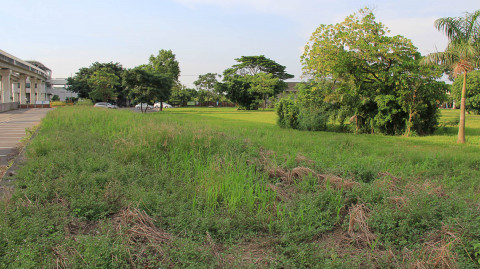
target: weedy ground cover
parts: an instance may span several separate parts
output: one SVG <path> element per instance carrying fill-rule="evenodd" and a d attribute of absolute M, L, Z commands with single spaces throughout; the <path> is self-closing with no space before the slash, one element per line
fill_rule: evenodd
<path fill-rule="evenodd" d="M 452 125 L 458 111 L 443 111 L 444 126 L 435 135 L 426 137 L 402 137 L 288 130 L 279 128 L 273 111 L 236 111 L 232 109 L 174 109 L 147 114 L 79 107 L 61 107 L 50 113 L 44 120 L 37 136 L 28 148 L 27 161 L 17 175 L 14 190 L 3 198 L 0 205 L 0 266 L 7 268 L 68 267 L 119 268 L 123 267 L 146 268 L 184 267 L 203 268 L 301 268 L 310 267 L 327 268 L 376 267 L 381 268 L 428 267 L 477 268 L 480 237 L 480 154 L 480 116 L 467 116 L 467 145 L 456 145 L 456 129 Z"/>

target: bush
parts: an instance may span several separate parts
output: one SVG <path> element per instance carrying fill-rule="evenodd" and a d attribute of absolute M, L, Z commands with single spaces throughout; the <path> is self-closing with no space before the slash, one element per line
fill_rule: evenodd
<path fill-rule="evenodd" d="M 61 101 L 52 101 L 50 104 L 51 107 L 55 107 L 64 106 L 66 105 L 66 103 Z"/>
<path fill-rule="evenodd" d="M 52 99 L 50 100 L 53 101 L 60 101 L 60 99 L 58 95 L 53 95 Z"/>
<path fill-rule="evenodd" d="M 93 102 L 89 99 L 80 99 L 76 104 L 76 105 L 85 106 L 92 106 L 93 104 Z"/>
<path fill-rule="evenodd" d="M 278 122 L 279 126 L 283 128 L 291 128 L 296 129 L 298 125 L 298 119 L 299 113 L 298 108 L 295 102 L 292 98 L 283 98 L 277 103 L 276 110 L 278 117 L 279 115 Z"/>

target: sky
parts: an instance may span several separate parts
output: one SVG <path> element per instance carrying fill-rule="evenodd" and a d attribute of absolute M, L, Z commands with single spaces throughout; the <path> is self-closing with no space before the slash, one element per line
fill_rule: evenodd
<path fill-rule="evenodd" d="M 235 63 L 235 59 L 244 56 L 263 55 L 286 67 L 287 72 L 294 75 L 297 81 L 301 80 L 302 70 L 300 56 L 311 35 L 320 24 L 334 24 L 342 21 L 347 16 L 364 7 L 372 8 L 378 20 L 383 23 L 391 30 L 391 35 L 401 35 L 409 38 L 422 54 L 443 50 L 448 42 L 445 36 L 434 28 L 433 23 L 438 18 L 463 16 L 464 12 L 471 12 L 480 9 L 480 0 L 458 0 L 454 2 L 443 0 L 244 0 L 27 0 L 1 1 L 0 22 L 2 29 L 0 49 L 21 59 L 39 61 L 51 69 L 55 78 L 65 78 L 73 75 L 82 67 L 88 67 L 94 62 L 118 62 L 128 69 L 146 63 L 150 55 L 157 55 L 160 49 L 172 50 L 180 64 L 181 82 L 191 88 L 199 75 L 211 72 L 220 74 Z"/>

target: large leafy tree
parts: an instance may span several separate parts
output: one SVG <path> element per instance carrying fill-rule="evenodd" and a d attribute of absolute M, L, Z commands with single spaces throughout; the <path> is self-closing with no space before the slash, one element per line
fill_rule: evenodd
<path fill-rule="evenodd" d="M 438 52 L 430 54 L 426 57 L 424 62 L 428 64 L 434 63 L 450 67 L 453 71 L 453 78 L 463 74 L 463 81 L 461 97 L 460 118 L 457 143 L 465 143 L 465 121 L 466 99 L 466 90 L 467 74 L 472 71 L 480 67 L 480 9 L 472 13 L 466 13 L 464 17 L 450 17 L 437 19 L 435 22 L 435 27 L 446 34 L 449 40 L 447 47 L 444 52 Z"/>
<path fill-rule="evenodd" d="M 476 70 L 468 73 L 467 76 L 465 94 L 465 108 L 467 112 L 472 112 L 476 114 L 480 114 L 480 70 Z M 463 76 L 459 76 L 453 83 L 451 93 L 454 99 L 461 100 L 464 78 Z"/>
<path fill-rule="evenodd" d="M 161 102 L 160 110 L 163 110 L 163 102 L 169 99 L 172 91 L 172 88 L 176 85 L 181 83 L 179 82 L 180 70 L 179 63 L 176 59 L 176 55 L 170 50 L 161 49 L 157 56 L 151 55 L 149 59 L 149 63 L 145 65 L 139 66 L 149 72 L 155 73 L 155 74 L 163 76 L 168 77 L 174 82 L 170 84 L 168 91 L 164 91 L 164 95 L 160 96 L 158 100 L 156 100 Z"/>
<path fill-rule="evenodd" d="M 275 94 L 275 90 L 280 81 L 279 82 L 279 78 L 273 77 L 275 76 L 271 73 L 259 73 L 251 77 L 251 83 L 252 85 L 250 90 L 261 95 L 264 103 L 263 105 L 263 109 L 267 108 L 266 107 L 267 97 Z"/>
<path fill-rule="evenodd" d="M 305 73 L 318 81 L 330 80 L 332 84 L 331 90 L 327 91 L 325 97 L 328 102 L 338 104 L 343 113 L 348 113 L 354 116 L 357 132 L 372 132 L 376 131 L 387 134 L 400 134 L 405 131 L 409 112 L 408 106 L 404 104 L 408 99 L 403 96 L 412 94 L 415 78 L 428 76 L 427 81 L 432 81 L 436 73 L 419 74 L 419 60 L 421 56 L 410 40 L 402 36 L 388 36 L 389 31 L 382 23 L 375 20 L 375 15 L 368 9 L 363 9 L 358 12 L 347 17 L 343 22 L 332 25 L 320 25 L 313 34 L 305 48 L 302 58 Z M 435 98 L 422 101 L 435 112 L 436 101 Z M 438 115 L 430 112 L 429 122 L 435 123 Z M 416 121 L 427 121 L 417 116 Z M 428 130 L 424 128 L 415 131 L 421 132 Z M 418 91 L 426 89 L 422 86 Z"/>
<path fill-rule="evenodd" d="M 130 98 L 136 103 L 144 103 L 151 104 L 158 100 L 162 101 L 167 100 L 170 95 L 173 82 L 172 77 L 167 74 L 161 74 L 147 70 L 141 67 L 137 67 L 124 72 L 123 81 L 124 85 L 129 91 Z"/>
<path fill-rule="evenodd" d="M 108 73 L 113 74 L 121 79 L 124 71 L 125 70 L 120 63 L 102 63 L 96 62 L 91 65 L 92 66 L 80 68 L 78 72 L 74 76 L 67 78 L 68 90 L 77 93 L 80 98 L 87 98 L 91 99 L 90 93 L 94 90 L 88 82 L 88 81 L 93 74 L 98 70 L 102 70 Z M 120 81 L 117 85 L 114 86 L 114 94 L 116 97 L 117 104 L 122 105 L 126 105 L 128 96 L 128 94 Z"/>
<path fill-rule="evenodd" d="M 221 77 L 221 76 L 215 73 L 206 73 L 208 74 L 201 75 L 200 74 L 198 78 L 195 82 L 194 80 L 194 84 L 197 88 L 197 90 L 201 90 L 214 91 L 215 86 L 218 82 L 217 78 Z"/>
<path fill-rule="evenodd" d="M 257 90 L 262 89 L 267 89 L 264 87 L 256 87 L 261 79 L 254 79 L 254 77 L 261 73 L 270 74 L 272 79 L 275 78 L 276 84 L 269 93 L 273 95 L 278 93 L 286 89 L 287 85 L 283 80 L 291 78 L 294 76 L 285 72 L 286 67 L 279 64 L 263 55 L 258 56 L 245 56 L 235 59 L 238 63 L 225 70 L 223 74 L 223 82 L 215 84 L 217 92 L 225 94 L 227 98 L 245 108 L 250 109 L 256 108 L 259 101 L 263 99 L 264 93 Z"/>
<path fill-rule="evenodd" d="M 88 80 L 88 85 L 91 87 L 92 91 L 90 91 L 89 96 L 91 99 L 96 101 L 100 100 L 105 102 L 115 98 L 115 87 L 120 83 L 120 78 L 113 73 L 110 72 L 106 69 L 99 69 L 90 76 Z"/>
<path fill-rule="evenodd" d="M 149 59 L 149 63 L 144 67 L 149 71 L 163 74 L 167 74 L 175 81 L 179 81 L 180 71 L 179 63 L 176 59 L 176 57 L 171 50 L 167 50 L 161 49 L 157 56 L 151 55 Z"/>

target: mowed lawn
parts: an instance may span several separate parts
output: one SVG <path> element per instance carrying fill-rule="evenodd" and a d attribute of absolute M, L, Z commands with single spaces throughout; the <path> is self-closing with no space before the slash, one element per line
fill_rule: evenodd
<path fill-rule="evenodd" d="M 478 268 L 480 251 L 480 115 L 467 115 L 467 145 L 456 145 L 456 127 L 441 127 L 435 135 L 422 137 L 400 137 L 328 132 L 309 132 L 278 128 L 274 111 L 237 111 L 233 108 L 176 108 L 157 113 L 133 113 L 128 110 L 109 110 L 86 107 L 63 107 L 51 112 L 43 121 L 38 134 L 27 149 L 27 160 L 16 176 L 13 188 L 8 188 L 0 204 L 0 267 L 11 268 L 188 268 L 413 268 Z M 443 110 L 441 121 L 448 122 L 458 118 L 458 110 Z"/>

